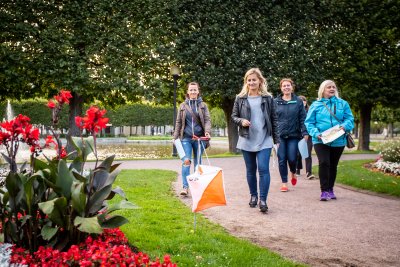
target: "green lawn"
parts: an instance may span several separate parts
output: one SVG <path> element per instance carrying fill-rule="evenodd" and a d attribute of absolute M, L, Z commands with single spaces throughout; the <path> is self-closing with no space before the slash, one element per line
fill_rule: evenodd
<path fill-rule="evenodd" d="M 353 187 L 378 193 L 381 193 L 393 196 L 400 197 L 400 178 L 377 172 L 372 171 L 363 167 L 364 164 L 372 162 L 372 160 L 352 160 L 350 161 L 340 161 L 338 167 L 337 178 L 336 182 L 341 184 L 348 185 Z M 318 166 L 313 166 L 313 173 L 318 174 Z"/>
<path fill-rule="evenodd" d="M 131 221 L 121 228 L 128 238 L 130 243 L 153 258 L 158 257 L 162 258 L 164 254 L 170 254 L 174 262 L 181 266 L 305 266 L 284 259 L 279 255 L 257 246 L 249 242 L 229 235 L 222 227 L 207 220 L 201 214 L 197 214 L 197 223 L 196 230 L 194 230 L 194 217 L 189 207 L 185 206 L 176 196 L 171 188 L 171 184 L 176 178 L 176 173 L 171 171 L 153 170 L 123 170 L 117 178 L 116 184 L 124 189 L 128 199 L 138 205 L 140 209 L 120 212 Z"/>

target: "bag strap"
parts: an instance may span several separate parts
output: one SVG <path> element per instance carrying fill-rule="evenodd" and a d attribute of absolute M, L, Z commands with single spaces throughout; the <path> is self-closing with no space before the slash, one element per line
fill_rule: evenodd
<path fill-rule="evenodd" d="M 341 123 L 343 122 L 339 120 L 336 116 L 327 105 L 323 102 L 322 101 L 323 104 L 333 117 L 340 123 Z"/>
<path fill-rule="evenodd" d="M 190 113 L 192 117 L 196 122 L 196 123 L 202 127 L 202 125 L 199 120 L 198 116 L 195 115 L 193 111 L 188 105 L 187 103 L 184 103 L 184 106 L 186 110 Z"/>
<path fill-rule="evenodd" d="M 336 116 L 327 105 L 323 102 L 322 101 L 323 104 L 333 117 L 340 123 L 341 123 L 343 122 L 339 120 Z M 350 133 L 348 132 L 346 132 L 346 135 L 350 135 Z"/>

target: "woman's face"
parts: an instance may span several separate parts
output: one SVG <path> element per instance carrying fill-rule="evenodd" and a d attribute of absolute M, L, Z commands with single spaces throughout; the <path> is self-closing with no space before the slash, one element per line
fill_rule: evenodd
<path fill-rule="evenodd" d="M 293 89 L 291 82 L 287 81 L 283 81 L 285 82 L 282 82 L 281 86 L 281 90 L 284 95 L 288 95 L 292 93 Z"/>
<path fill-rule="evenodd" d="M 306 99 L 305 101 L 304 99 L 303 102 L 304 107 L 306 107 L 307 103 Z"/>
<path fill-rule="evenodd" d="M 323 97 L 326 98 L 330 98 L 335 95 L 337 89 L 335 83 L 330 83 L 326 85 L 323 93 Z"/>
<path fill-rule="evenodd" d="M 251 74 L 247 76 L 247 78 L 246 83 L 249 90 L 250 91 L 257 91 L 259 90 L 261 81 L 260 80 L 256 74 Z"/>
<path fill-rule="evenodd" d="M 197 99 L 199 94 L 199 89 L 197 85 L 195 84 L 190 84 L 188 87 L 187 93 L 189 97 L 189 99 Z"/>

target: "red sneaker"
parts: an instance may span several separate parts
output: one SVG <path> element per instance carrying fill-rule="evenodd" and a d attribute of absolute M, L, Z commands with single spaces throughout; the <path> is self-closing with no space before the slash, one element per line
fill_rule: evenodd
<path fill-rule="evenodd" d="M 297 178 L 296 174 L 292 173 L 291 183 L 294 187 L 297 183 Z"/>

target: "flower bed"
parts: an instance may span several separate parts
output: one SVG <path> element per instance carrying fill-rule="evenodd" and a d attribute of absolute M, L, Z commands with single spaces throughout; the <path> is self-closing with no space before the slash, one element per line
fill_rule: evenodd
<path fill-rule="evenodd" d="M 32 266 L 52 267 L 61 266 L 134 266 L 140 267 L 144 266 L 161 267 L 176 267 L 177 265 L 172 263 L 168 254 L 164 256 L 163 262 L 158 259 L 151 261 L 147 254 L 140 252 L 135 253 L 129 246 L 127 240 L 122 231 L 118 229 L 106 229 L 103 233 L 95 238 L 89 237 L 83 242 L 77 245 L 73 245 L 64 253 L 50 247 L 41 247 L 32 255 L 25 249 L 11 246 L 12 253 L 7 263 L 10 264 Z M 11 253 L 7 252 L 2 253 L 6 255 Z M 7 262 L 3 258 L 3 263 Z"/>

